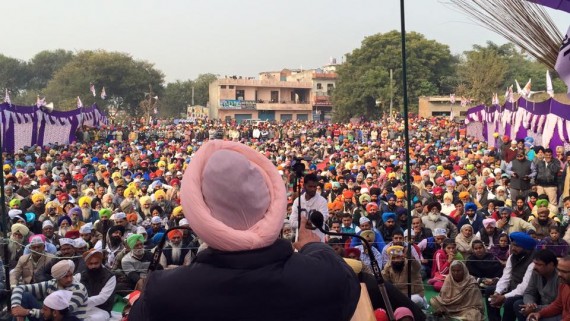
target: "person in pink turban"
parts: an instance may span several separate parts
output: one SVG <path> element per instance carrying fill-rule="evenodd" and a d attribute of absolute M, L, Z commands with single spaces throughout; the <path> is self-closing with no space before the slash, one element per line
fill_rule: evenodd
<path fill-rule="evenodd" d="M 292 245 L 289 241 L 278 238 L 286 214 L 287 198 L 285 186 L 281 177 L 272 162 L 255 150 L 240 143 L 214 140 L 203 145 L 191 160 L 182 180 L 180 196 L 184 214 L 191 228 L 208 247 L 197 254 L 192 264 L 173 269 L 153 272 L 147 277 L 145 289 L 130 311 L 129 319 L 138 320 L 315 320 L 349 320 L 355 310 L 360 291 L 359 282 L 349 266 L 328 246 L 321 242 L 318 236 L 305 228 L 306 221 L 303 217 L 298 241 Z"/>

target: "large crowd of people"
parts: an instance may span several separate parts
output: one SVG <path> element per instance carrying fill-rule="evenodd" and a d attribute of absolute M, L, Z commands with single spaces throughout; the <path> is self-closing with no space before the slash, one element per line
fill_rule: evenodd
<path fill-rule="evenodd" d="M 295 241 L 299 217 L 318 211 L 323 213 L 327 230 L 360 235 L 372 243 L 371 252 L 355 237 L 337 237 L 315 232 L 342 257 L 360 261 L 364 272 L 371 272 L 371 256 L 378 262 L 384 278 L 405 295 L 411 289 L 410 298 L 419 309 L 440 315 L 468 320 L 523 320 L 530 316 L 542 320 L 570 320 L 570 259 L 568 255 L 570 202 L 570 153 L 561 146 L 554 150 L 538 145 L 531 136 L 521 140 L 499 137 L 495 147 L 466 135 L 462 125 L 445 118 L 411 118 L 410 123 L 410 177 L 406 176 L 406 151 L 403 136 L 403 119 L 396 117 L 374 121 L 340 124 L 317 122 L 262 123 L 258 126 L 218 121 L 198 121 L 194 123 L 114 126 L 79 131 L 76 142 L 66 145 L 35 146 L 4 154 L 5 214 L 8 245 L 3 248 L 3 263 L 10 269 L 9 278 L 0 280 L 4 287 L 12 289 L 11 306 L 15 318 L 40 319 L 43 309 L 39 302 L 58 289 L 70 292 L 68 313 L 80 319 L 109 320 L 116 294 L 125 295 L 142 287 L 157 245 L 164 236 L 168 241 L 160 258 L 160 269 L 171 269 L 191 264 L 207 244 L 191 232 L 192 226 L 185 217 L 180 197 L 183 174 L 198 149 L 209 140 L 224 140 L 240 142 L 271 160 L 279 172 L 287 191 L 288 205 L 281 238 Z M 425 284 L 440 293 L 429 300 L 425 295 Z M 304 163 L 304 176 L 297 177 L 294 168 L 297 163 Z M 179 225 L 190 229 L 166 231 Z M 255 190 L 248 197 L 256 198 Z"/>

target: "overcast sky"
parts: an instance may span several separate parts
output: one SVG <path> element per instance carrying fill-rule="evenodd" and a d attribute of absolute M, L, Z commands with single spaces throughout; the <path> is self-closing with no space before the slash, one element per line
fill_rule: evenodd
<path fill-rule="evenodd" d="M 99 0 L 95 1 L 75 0 L 20 0 L 2 2 L 0 28 L 2 32 L 0 54 L 27 60 L 41 50 L 62 48 L 70 50 L 100 49 L 130 53 L 135 59 L 149 60 L 165 73 L 167 81 L 192 79 L 202 72 L 229 75 L 257 76 L 258 72 L 286 68 L 314 68 L 326 64 L 330 57 L 340 57 L 358 47 L 365 36 L 400 28 L 399 0 L 161 0 Z M 470 48 L 474 44 L 483 44 L 488 40 L 503 44 L 506 40 L 470 22 L 465 16 L 450 9 L 439 0 L 406 0 L 406 19 L 407 31 L 416 31 L 450 46 L 452 53 L 459 53 Z M 549 10 L 560 30 L 565 32 L 570 19 L 567 13 Z"/>

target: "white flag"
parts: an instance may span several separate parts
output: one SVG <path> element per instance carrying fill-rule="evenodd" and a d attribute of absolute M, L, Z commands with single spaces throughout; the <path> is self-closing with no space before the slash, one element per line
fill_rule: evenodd
<path fill-rule="evenodd" d="M 78 108 L 83 108 L 82 100 L 81 102 L 79 95 L 77 98 L 77 108 L 80 109 Z"/>
<path fill-rule="evenodd" d="M 499 105 L 499 101 L 498 94 L 496 93 L 494 93 L 492 99 L 492 105 Z"/>
<path fill-rule="evenodd" d="M 565 83 L 568 87 L 568 94 L 570 94 L 570 28 L 569 28 L 563 40 L 557 60 L 555 68 L 559 76 Z"/>
<path fill-rule="evenodd" d="M 8 89 L 5 90 L 4 102 L 9 104 L 10 106 L 11 104 L 11 100 L 9 94 Z"/>
<path fill-rule="evenodd" d="M 520 86 L 517 80 L 515 78 L 515 82 L 517 90 L 517 94 L 522 95 L 520 96 L 525 96 L 523 91 Z"/>
<path fill-rule="evenodd" d="M 450 94 L 450 100 L 451 104 L 454 104 L 456 100 L 455 98 L 455 94 Z"/>
<path fill-rule="evenodd" d="M 529 79 L 529 80 L 523 89 L 523 96 L 526 97 L 530 98 L 531 90 L 531 79 Z"/>
<path fill-rule="evenodd" d="M 553 96 L 554 98 L 554 92 L 551 77 L 548 70 L 546 72 L 546 91 L 552 99 Z"/>

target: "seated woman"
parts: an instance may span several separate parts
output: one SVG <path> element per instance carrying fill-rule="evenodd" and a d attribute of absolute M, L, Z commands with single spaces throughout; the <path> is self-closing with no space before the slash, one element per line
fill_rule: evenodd
<path fill-rule="evenodd" d="M 456 237 L 455 240 L 457 247 L 458 252 L 465 258 L 472 254 L 472 248 L 471 243 L 474 239 L 474 234 L 473 227 L 469 224 L 465 224 L 461 227 L 460 232 Z"/>
<path fill-rule="evenodd" d="M 485 308 L 483 304 L 483 298 L 475 278 L 469 274 L 468 270 L 464 263 L 460 261 L 454 261 L 451 265 L 451 272 L 446 278 L 439 294 L 431 299 L 430 302 L 435 313 L 446 317 L 464 320 L 477 321 L 481 321 L 485 320 Z"/>
<path fill-rule="evenodd" d="M 450 269 L 449 269 L 452 262 L 458 260 L 463 260 L 462 255 L 457 251 L 455 241 L 452 239 L 446 239 L 443 243 L 442 249 L 438 250 L 434 255 L 432 271 L 432 278 L 428 280 L 428 284 L 432 285 L 435 291 L 439 292 L 443 285 L 445 279 L 449 273 Z"/>
<path fill-rule="evenodd" d="M 503 267 L 506 266 L 506 262 L 510 254 L 510 241 L 508 235 L 505 233 L 503 233 L 499 236 L 499 240 L 498 244 L 493 245 L 490 249 L 490 253 L 494 255 L 501 263 Z"/>

